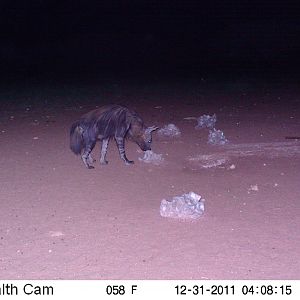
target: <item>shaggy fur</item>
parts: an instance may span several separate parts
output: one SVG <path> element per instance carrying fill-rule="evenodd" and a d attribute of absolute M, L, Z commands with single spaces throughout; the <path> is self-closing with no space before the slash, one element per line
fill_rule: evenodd
<path fill-rule="evenodd" d="M 91 153 L 98 139 L 102 142 L 100 161 L 101 164 L 107 164 L 106 156 L 109 139 L 114 138 L 117 144 L 121 159 L 127 164 L 131 164 L 134 162 L 127 159 L 124 147 L 124 141 L 126 137 L 138 144 L 142 151 L 151 150 L 152 132 L 158 128 L 156 127 L 146 127 L 143 121 L 135 111 L 131 110 L 124 106 L 118 105 L 109 105 L 89 112 L 72 124 L 70 132 L 70 148 L 76 155 L 80 154 L 84 164 L 88 168 L 94 168 L 91 164 L 94 161 L 91 156 Z"/>

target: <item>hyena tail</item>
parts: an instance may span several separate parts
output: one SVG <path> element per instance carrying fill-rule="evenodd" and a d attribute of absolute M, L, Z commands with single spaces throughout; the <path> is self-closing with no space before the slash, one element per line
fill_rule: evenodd
<path fill-rule="evenodd" d="M 80 121 L 74 122 L 70 130 L 70 148 L 76 155 L 81 154 L 82 150 L 84 147 L 83 131 L 84 131 L 83 127 L 81 127 Z"/>

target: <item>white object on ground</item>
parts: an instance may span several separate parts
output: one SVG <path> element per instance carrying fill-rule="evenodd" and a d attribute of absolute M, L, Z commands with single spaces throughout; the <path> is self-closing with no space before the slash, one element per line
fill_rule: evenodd
<path fill-rule="evenodd" d="M 252 184 L 248 190 L 249 191 L 258 191 L 259 189 L 257 184 L 253 185 Z"/>
<path fill-rule="evenodd" d="M 211 130 L 209 130 L 208 143 L 214 145 L 223 145 L 227 143 L 228 143 L 228 141 L 225 136 L 223 132 L 221 130 L 217 130 L 214 128 Z"/>
<path fill-rule="evenodd" d="M 164 157 L 163 159 L 162 154 L 157 154 L 150 150 L 148 150 L 144 152 L 144 156 L 141 158 L 137 158 L 141 161 L 147 163 L 151 163 L 157 165 L 161 164 L 164 160 Z"/>
<path fill-rule="evenodd" d="M 206 169 L 213 168 L 217 167 L 224 168 L 229 165 L 230 161 L 230 160 L 229 156 L 228 156 L 223 153 L 215 153 L 217 154 L 199 155 L 198 155 L 194 157 L 190 157 L 189 156 L 188 161 L 191 165 L 196 167 L 196 169 L 200 167 Z"/>
<path fill-rule="evenodd" d="M 214 128 L 217 118 L 216 119 L 216 114 L 211 115 L 213 116 L 205 115 L 203 115 L 198 118 L 197 121 L 198 123 L 196 127 L 195 127 L 196 129 L 207 128 Z"/>
<path fill-rule="evenodd" d="M 180 130 L 173 124 L 170 124 L 166 125 L 157 131 L 157 132 L 159 136 L 174 137 L 179 137 L 181 134 Z"/>
<path fill-rule="evenodd" d="M 160 210 L 160 215 L 163 217 L 167 217 L 183 219 L 198 219 L 204 212 L 204 199 L 201 199 L 201 196 L 193 192 L 189 192 L 188 194 L 184 194 L 181 196 L 175 196 L 171 201 L 164 199 L 161 201 Z"/>
<path fill-rule="evenodd" d="M 208 143 L 214 145 L 223 145 L 227 143 L 228 143 L 228 141 L 225 137 L 223 132 L 222 131 L 215 128 L 215 124 L 217 119 L 216 114 L 211 115 L 213 116 L 206 115 L 202 115 L 197 119 L 198 123 L 195 127 L 195 129 L 209 128 Z"/>

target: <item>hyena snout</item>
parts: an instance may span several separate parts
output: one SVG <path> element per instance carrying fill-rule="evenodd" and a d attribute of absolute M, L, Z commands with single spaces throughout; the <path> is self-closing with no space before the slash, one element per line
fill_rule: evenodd
<path fill-rule="evenodd" d="M 138 138 L 140 139 L 136 139 L 135 141 L 142 151 L 152 150 L 151 149 L 151 140 L 146 141 L 142 138 Z"/>
<path fill-rule="evenodd" d="M 155 126 L 151 126 L 146 128 L 143 135 L 142 134 L 142 139 L 139 145 L 141 149 L 141 150 L 146 151 L 151 150 L 152 136 L 152 132 L 158 129 L 159 128 Z"/>
<path fill-rule="evenodd" d="M 146 151 L 151 150 L 151 144 L 144 143 L 141 145 L 139 145 L 142 151 Z"/>

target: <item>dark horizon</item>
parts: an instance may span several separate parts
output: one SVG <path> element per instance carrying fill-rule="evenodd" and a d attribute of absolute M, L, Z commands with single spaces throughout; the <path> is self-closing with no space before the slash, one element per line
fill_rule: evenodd
<path fill-rule="evenodd" d="M 113 1 L 107 2 L 89 1 L 79 4 L 72 1 L 34 1 L 2 1 L 0 18 L 1 32 L 0 57 L 1 61 L 1 80 L 38 79 L 52 79 L 112 77 L 145 77 L 149 76 L 176 77 L 204 77 L 212 74 L 218 76 L 270 76 L 297 77 L 299 73 L 300 27 L 299 15 L 296 6 L 276 2 L 270 3 L 251 1 L 210 2 L 192 1 Z"/>

